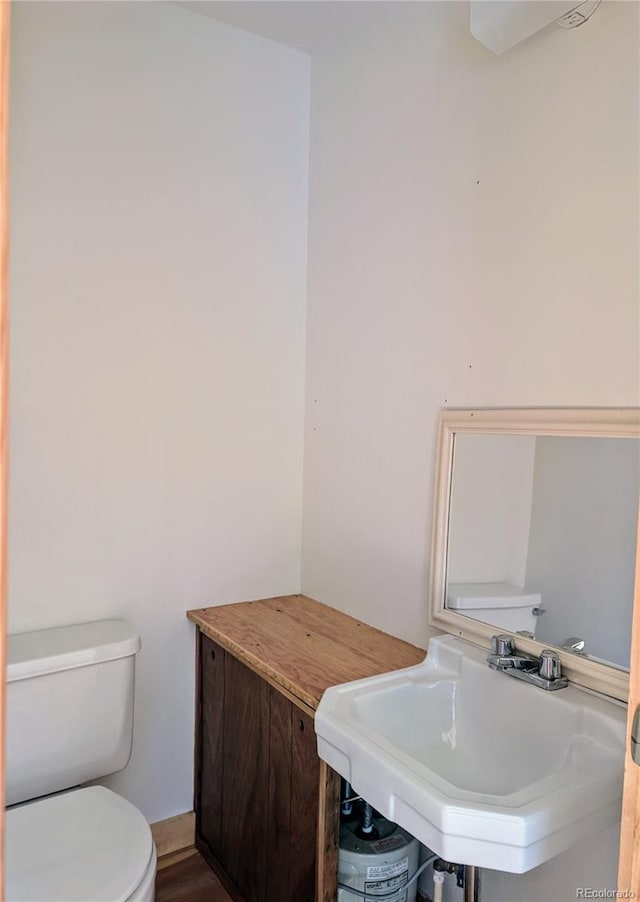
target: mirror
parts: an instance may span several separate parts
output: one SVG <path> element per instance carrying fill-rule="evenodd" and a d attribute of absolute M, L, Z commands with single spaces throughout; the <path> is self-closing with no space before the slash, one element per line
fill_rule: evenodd
<path fill-rule="evenodd" d="M 559 647 L 564 670 L 575 681 L 623 699 L 627 693 L 640 475 L 640 411 L 595 409 L 502 410 L 444 411 L 441 415 L 431 589 L 431 623 L 449 632 L 484 643 L 496 632 L 513 633 L 519 649 L 536 655 L 544 647 Z"/>

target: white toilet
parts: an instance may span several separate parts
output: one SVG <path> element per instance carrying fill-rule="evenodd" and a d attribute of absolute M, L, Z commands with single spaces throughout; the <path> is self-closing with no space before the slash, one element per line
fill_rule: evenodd
<path fill-rule="evenodd" d="M 126 622 L 111 620 L 8 636 L 7 701 L 7 750 L 6 803 L 11 807 L 6 811 L 5 902 L 153 902 L 155 894 L 156 854 L 150 828 L 142 813 L 124 798 L 101 786 L 69 789 L 123 769 L 129 760 L 132 740 L 135 655 L 140 647 L 140 638 Z"/>

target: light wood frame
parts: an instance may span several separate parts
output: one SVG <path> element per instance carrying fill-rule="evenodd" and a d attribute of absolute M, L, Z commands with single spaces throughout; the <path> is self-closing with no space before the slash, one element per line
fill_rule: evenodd
<path fill-rule="evenodd" d="M 447 554 L 454 440 L 457 433 L 486 434 L 640 438 L 640 408 L 515 408 L 485 409 L 448 409 L 441 412 L 439 423 L 436 467 L 434 516 L 432 538 L 429 595 L 430 624 L 440 629 L 487 648 L 497 628 L 445 608 Z M 629 678 L 627 671 L 558 649 L 564 674 L 573 682 L 621 700 L 628 700 Z M 545 644 L 513 633 L 519 650 L 537 656 Z"/>
<path fill-rule="evenodd" d="M 640 516 L 639 514 L 637 541 L 634 605 L 632 631 L 630 684 L 625 756 L 623 801 L 622 808 L 618 879 L 618 889 L 622 892 L 632 893 L 631 898 L 640 898 L 640 767 L 633 760 L 631 753 L 631 737 L 634 715 L 640 704 L 640 669 L 638 665 L 640 661 Z"/>
<path fill-rule="evenodd" d="M 0 672 L 3 676 L 0 687 L 0 900 L 4 899 L 4 820 L 5 718 L 5 682 L 4 677 L 6 656 L 7 608 L 7 469 L 8 447 L 8 92 L 9 70 L 9 2 L 1 0 L 0 5 Z"/>

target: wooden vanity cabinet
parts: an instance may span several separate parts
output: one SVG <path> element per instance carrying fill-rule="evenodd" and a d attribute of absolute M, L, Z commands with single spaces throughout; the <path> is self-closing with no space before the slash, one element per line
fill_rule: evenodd
<path fill-rule="evenodd" d="M 187 615 L 197 626 L 196 752 L 195 777 L 196 845 L 237 902 L 336 902 L 337 888 L 340 777 L 317 757 L 313 715 L 327 687 L 416 664 L 424 658 L 424 651 L 305 596 L 292 595 L 189 611 Z"/>
<path fill-rule="evenodd" d="M 316 839 L 318 815 L 320 762 L 316 754 L 316 742 L 312 718 L 284 695 L 210 639 L 200 633 L 200 727 L 198 740 L 195 808 L 197 846 L 230 887 L 248 902 L 314 902 L 316 881 Z"/>

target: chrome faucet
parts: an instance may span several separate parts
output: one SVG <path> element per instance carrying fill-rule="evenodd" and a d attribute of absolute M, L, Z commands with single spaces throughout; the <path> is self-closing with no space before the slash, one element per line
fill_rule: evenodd
<path fill-rule="evenodd" d="M 556 652 L 551 649 L 544 649 L 538 658 L 516 653 L 512 637 L 505 634 L 498 634 L 491 637 L 491 652 L 487 657 L 487 661 L 491 669 L 504 672 L 515 677 L 547 690 L 554 690 L 564 688 L 569 684 L 567 678 L 562 676 L 560 660 Z"/>

